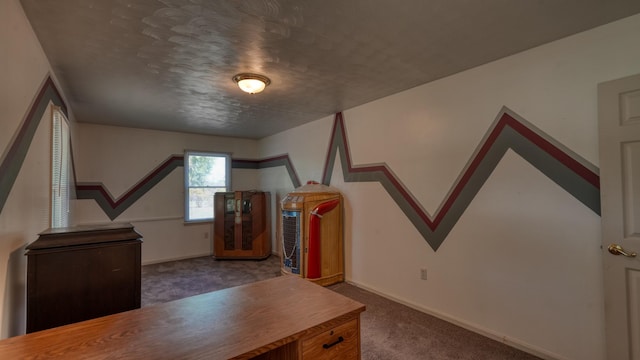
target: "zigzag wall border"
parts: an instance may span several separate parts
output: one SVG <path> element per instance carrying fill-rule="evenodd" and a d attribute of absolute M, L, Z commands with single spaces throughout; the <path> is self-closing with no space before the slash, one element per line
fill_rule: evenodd
<path fill-rule="evenodd" d="M 293 165 L 288 155 L 289 154 L 285 154 L 260 160 L 238 159 L 232 159 L 232 168 L 243 169 L 261 169 L 281 166 L 285 166 L 294 187 L 295 188 L 301 186 L 301 183 Z"/>
<path fill-rule="evenodd" d="M 110 219 L 114 220 L 168 175 L 176 168 L 184 166 L 184 155 L 176 154 L 169 157 L 133 186 L 117 199 L 115 199 L 103 183 L 78 183 L 76 186 L 76 195 L 78 199 L 93 199 Z M 239 159 L 232 159 L 232 168 L 237 169 L 261 169 L 281 166 L 285 166 L 287 170 L 294 187 L 300 186 L 300 182 L 288 155 L 287 154 L 259 160 Z"/>
<path fill-rule="evenodd" d="M 563 146 L 552 138 L 505 107 L 501 110 L 493 124 L 447 195 L 444 201 L 433 216 L 426 212 L 406 187 L 386 164 L 352 165 L 350 150 L 342 113 L 336 113 L 323 173 L 323 184 L 329 186 L 336 157 L 339 151 L 344 182 L 379 182 L 401 209 L 435 252 L 436 251 L 495 168 L 508 149 L 511 149 L 597 214 L 600 215 L 600 189 L 598 169 L 586 160 Z"/>
<path fill-rule="evenodd" d="M 68 117 L 67 107 L 51 76 L 47 75 L 34 99 L 30 105 L 27 114 L 7 147 L 0 163 L 0 213 L 1 213 L 12 189 L 41 120 L 50 102 L 60 107 L 64 114 Z M 94 199 L 111 220 L 115 219 L 176 168 L 184 165 L 184 155 L 171 155 L 118 199 L 114 199 L 108 189 L 101 183 L 78 183 L 76 179 L 73 150 L 71 156 L 73 181 L 76 185 L 75 199 Z M 277 156 L 259 160 L 239 159 L 232 159 L 232 168 L 241 169 L 261 169 L 273 167 L 285 166 L 294 187 L 300 187 L 300 181 L 288 154 Z"/>
<path fill-rule="evenodd" d="M 330 184 L 335 158 L 340 154 L 344 182 L 379 182 L 394 200 L 431 247 L 436 251 L 509 148 L 513 150 L 552 180 L 600 216 L 599 175 L 596 167 L 508 109 L 503 108 L 472 157 L 463 170 L 434 216 L 425 211 L 411 193 L 386 164 L 353 165 L 342 113 L 336 113 L 323 173 L 323 184 Z M 47 76 L 30 106 L 28 112 L 3 155 L 0 165 L 0 213 L 4 206 L 21 168 L 38 126 L 50 101 L 59 106 L 67 116 L 66 105 L 51 77 Z M 79 199 L 94 199 L 111 220 L 115 219 L 176 168 L 184 165 L 184 156 L 172 155 L 116 200 L 102 183 L 77 183 L 75 196 Z M 288 154 L 259 160 L 232 159 L 232 169 L 261 169 L 280 166 L 285 166 L 294 187 L 300 187 L 300 181 Z"/>
<path fill-rule="evenodd" d="M 159 165 L 116 200 L 111 194 L 103 183 L 80 183 L 76 184 L 76 194 L 78 199 L 94 199 L 100 207 L 111 220 L 115 219 L 144 195 L 162 180 L 176 168 L 184 165 L 184 155 L 172 155 L 166 159 Z"/>
<path fill-rule="evenodd" d="M 60 107 L 64 114 L 68 117 L 66 105 L 52 79 L 51 76 L 47 75 L 36 96 L 30 105 L 27 114 L 14 135 L 2 158 L 0 165 L 0 213 L 1 213 L 8 197 L 26 157 L 36 131 L 39 125 L 44 113 L 47 109 L 50 102 Z"/>

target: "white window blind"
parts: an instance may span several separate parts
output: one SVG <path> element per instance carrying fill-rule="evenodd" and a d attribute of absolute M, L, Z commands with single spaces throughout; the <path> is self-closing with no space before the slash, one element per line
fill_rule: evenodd
<path fill-rule="evenodd" d="M 70 182 L 69 174 L 70 170 L 70 139 L 69 128 L 66 117 L 59 108 L 54 106 L 52 112 L 52 153 L 51 192 L 51 227 L 56 228 L 69 226 L 69 216 Z"/>

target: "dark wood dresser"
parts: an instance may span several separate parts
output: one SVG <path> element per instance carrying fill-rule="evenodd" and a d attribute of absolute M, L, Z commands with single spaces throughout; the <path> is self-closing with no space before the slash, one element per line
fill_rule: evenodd
<path fill-rule="evenodd" d="M 27 333 L 33 332 L 141 307 L 141 236 L 131 224 L 109 224 L 96 226 L 79 226 L 64 228 L 49 229 L 39 234 L 39 238 L 27 246 Z"/>

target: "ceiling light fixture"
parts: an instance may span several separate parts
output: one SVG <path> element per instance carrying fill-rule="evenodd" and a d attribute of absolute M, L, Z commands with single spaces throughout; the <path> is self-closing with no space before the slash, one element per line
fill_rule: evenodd
<path fill-rule="evenodd" d="M 264 90 L 266 86 L 270 84 L 270 79 L 265 76 L 256 74 L 245 73 L 241 73 L 234 76 L 233 81 L 237 83 L 241 90 L 248 93 L 253 94 L 259 93 Z"/>

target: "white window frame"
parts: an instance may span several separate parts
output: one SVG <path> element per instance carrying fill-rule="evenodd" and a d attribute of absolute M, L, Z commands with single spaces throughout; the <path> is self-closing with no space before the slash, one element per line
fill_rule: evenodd
<path fill-rule="evenodd" d="M 62 111 L 60 107 L 53 105 L 51 107 L 51 176 L 51 206 L 50 227 L 54 228 L 69 227 L 69 220 L 71 189 L 71 159 L 70 132 L 68 120 Z"/>
<path fill-rule="evenodd" d="M 231 155 L 227 153 L 215 152 L 200 151 L 186 150 L 184 156 L 184 196 L 185 202 L 184 219 L 185 223 L 210 222 L 214 220 L 214 213 L 215 205 L 213 202 L 213 197 L 210 199 L 212 207 L 210 212 L 211 216 L 206 218 L 200 217 L 193 217 L 190 204 L 190 189 L 201 188 L 212 189 L 224 192 L 230 191 L 231 187 Z M 191 156 L 196 156 L 219 157 L 225 159 L 225 186 L 197 186 L 191 185 L 189 179 L 190 167 L 189 162 Z"/>

